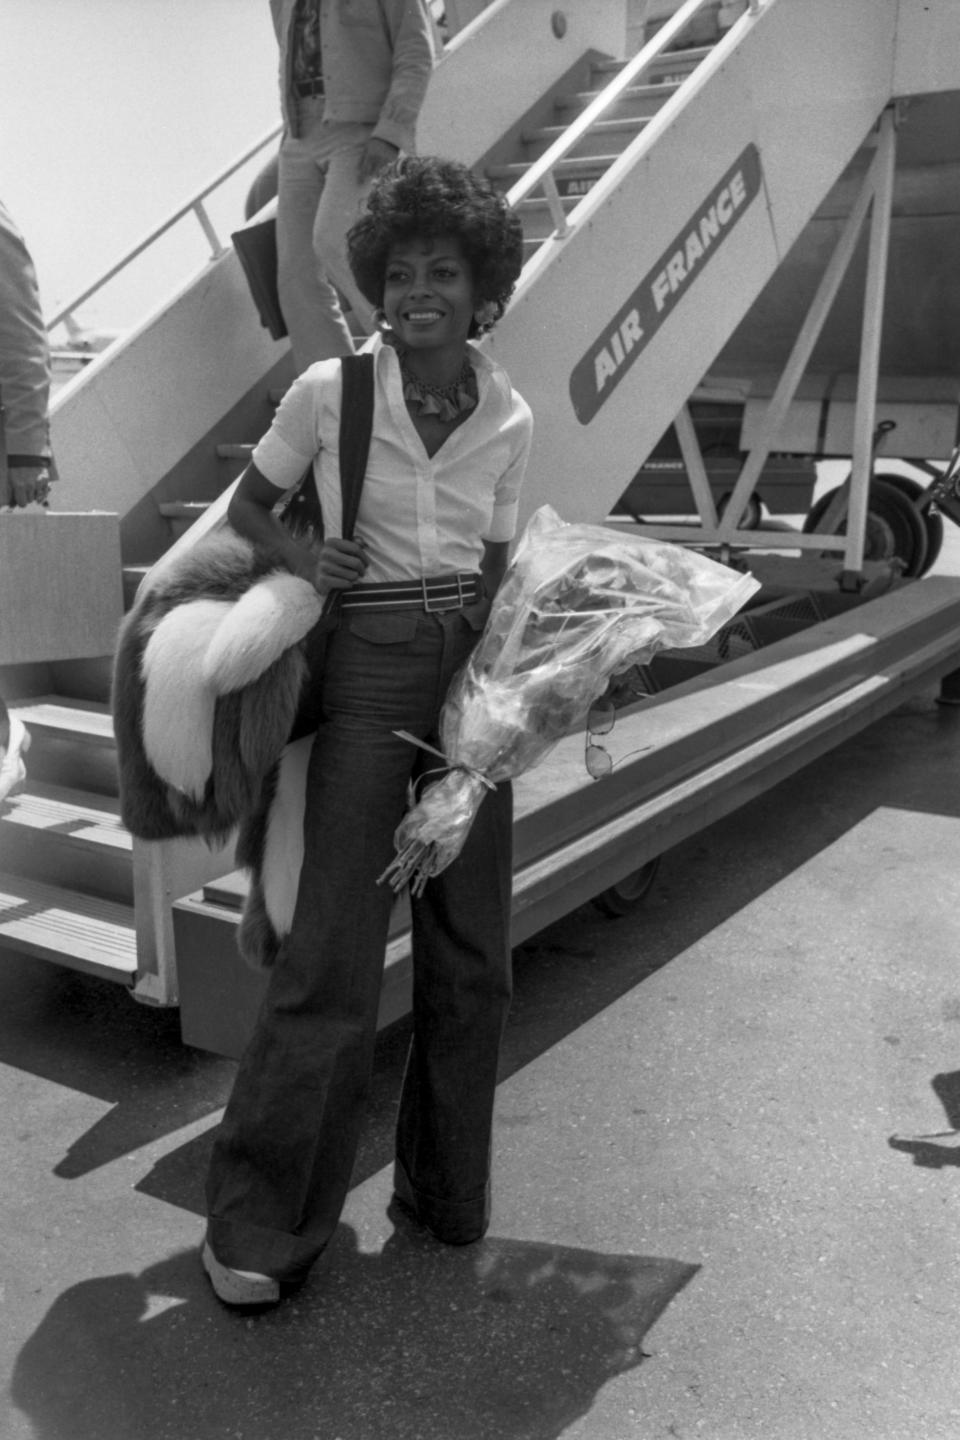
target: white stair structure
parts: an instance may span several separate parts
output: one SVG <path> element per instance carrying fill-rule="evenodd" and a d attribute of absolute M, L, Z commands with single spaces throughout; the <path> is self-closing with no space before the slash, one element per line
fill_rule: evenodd
<path fill-rule="evenodd" d="M 534 409 L 536 437 L 524 499 L 524 515 L 549 502 L 568 520 L 602 521 L 752 311 L 827 197 L 852 166 L 867 170 L 870 185 L 854 200 L 879 234 L 895 164 L 893 104 L 906 96 L 957 96 L 960 10 L 955 0 L 746 0 L 737 19 L 708 45 L 683 45 L 691 27 L 718 14 L 717 0 L 689 0 L 653 35 L 636 31 L 637 8 L 623 0 L 495 0 L 455 39 L 439 67 L 421 120 L 420 149 L 454 156 L 489 173 L 521 211 L 529 256 L 511 308 L 487 343 Z M 233 249 L 216 245 L 210 264 L 169 303 L 64 386 L 57 399 L 53 434 L 64 506 L 118 514 L 124 562 L 135 582 L 203 505 L 212 503 L 173 547 L 187 545 L 224 511 L 224 488 L 269 420 L 272 399 L 290 377 L 286 342 L 274 342 L 260 326 Z M 115 976 L 152 1004 L 178 1002 L 172 902 L 231 867 L 197 847 L 132 845 L 126 881 L 115 873 L 119 841 L 103 776 L 91 792 L 76 778 L 92 721 L 85 717 L 74 725 L 65 768 L 43 784 L 72 791 L 32 789 L 0 823 L 4 876 L 0 944 Z M 57 863 L 39 856 L 36 835 L 46 829 L 52 842 L 98 846 L 113 877 L 91 881 L 91 864 L 64 865 L 61 895 L 48 893 Z M 938 647 L 914 682 L 951 669 L 951 597 L 936 595 Z M 98 924 L 129 927 L 126 945 L 102 945 L 102 963 L 91 957 L 89 896 L 95 884 L 104 908 Z M 23 718 L 43 730 L 33 706 L 70 706 L 72 695 L 29 675 Z M 876 373 L 865 375 L 856 444 L 872 427 Z M 110 768 L 106 695 L 95 696 L 98 758 Z M 740 540 L 734 512 L 724 531 L 705 504 L 703 535 Z M 77 944 L 62 938 L 74 894 Z M 792 396 L 782 392 L 765 410 L 785 416 Z M 49 947 L 40 936 L 45 906 L 52 919 Z"/>

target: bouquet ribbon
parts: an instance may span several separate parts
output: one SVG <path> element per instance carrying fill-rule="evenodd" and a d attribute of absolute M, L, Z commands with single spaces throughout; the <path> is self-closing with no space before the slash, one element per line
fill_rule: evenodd
<path fill-rule="evenodd" d="M 439 749 L 422 740 L 405 730 L 394 730 L 394 734 L 442 760 L 449 770 L 461 770 L 475 777 L 491 790 L 496 790 L 496 784 L 479 770 L 464 763 L 452 760 Z"/>

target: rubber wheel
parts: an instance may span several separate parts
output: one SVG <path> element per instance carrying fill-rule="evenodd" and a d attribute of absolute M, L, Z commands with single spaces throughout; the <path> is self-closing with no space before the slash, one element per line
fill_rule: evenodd
<path fill-rule="evenodd" d="M 918 510 L 927 532 L 927 549 L 920 575 L 927 574 L 941 553 L 944 536 L 944 523 L 942 515 L 931 508 L 919 512 L 919 503 L 925 493 L 925 487 L 913 478 L 889 471 L 877 472 L 877 477 L 894 486 L 907 496 Z"/>
<path fill-rule="evenodd" d="M 870 486 L 864 553 L 864 559 L 871 561 L 900 559 L 905 577 L 914 578 L 923 573 L 928 542 L 925 522 L 916 507 L 904 492 L 884 479 L 873 479 Z M 804 533 L 814 533 L 837 491 L 830 491 L 817 501 L 806 516 L 803 527 Z M 845 519 L 837 533 L 846 534 Z"/>
<path fill-rule="evenodd" d="M 639 869 L 594 897 L 592 903 L 597 909 L 610 918 L 620 918 L 630 913 L 644 901 L 656 878 L 660 862 L 660 857 L 655 857 Z"/>

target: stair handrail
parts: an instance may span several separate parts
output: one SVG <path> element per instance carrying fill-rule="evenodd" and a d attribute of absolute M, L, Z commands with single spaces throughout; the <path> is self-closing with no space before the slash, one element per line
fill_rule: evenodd
<path fill-rule="evenodd" d="M 569 226 L 553 172 L 557 164 L 612 106 L 626 88 L 658 59 L 690 22 L 712 0 L 687 0 L 637 53 L 549 148 L 531 164 L 524 174 L 508 192 L 506 198 L 509 205 L 515 207 L 538 188 L 542 188 L 558 236 L 562 237 L 568 233 Z M 748 0 L 748 14 L 755 15 L 759 12 L 764 0 Z"/>
<path fill-rule="evenodd" d="M 66 305 L 61 307 L 46 323 L 47 331 L 53 331 L 62 323 L 71 335 L 79 334 L 80 328 L 73 317 L 77 310 L 188 214 L 194 213 L 211 247 L 211 259 L 216 260 L 230 248 L 221 242 L 204 203 L 208 196 L 218 189 L 259 152 L 272 142 L 278 139 L 282 131 L 282 124 L 278 123 L 219 172 L 162 222 L 151 230 L 107 270 Z"/>

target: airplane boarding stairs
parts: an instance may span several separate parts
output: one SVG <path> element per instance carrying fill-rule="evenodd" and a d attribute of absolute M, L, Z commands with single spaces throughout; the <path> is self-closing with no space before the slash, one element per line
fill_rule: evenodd
<path fill-rule="evenodd" d="M 948 7 L 893 0 L 767 0 L 745 14 L 712 49 L 671 50 L 636 77 L 610 57 L 622 50 L 613 5 L 599 0 L 562 12 L 537 0 L 511 0 L 470 26 L 441 64 L 421 124 L 421 145 L 483 166 L 519 205 L 530 257 L 510 309 L 487 343 L 531 403 L 538 422 L 523 515 L 548 502 L 570 520 L 601 521 L 703 377 L 836 180 L 874 133 L 879 116 L 899 89 L 948 88 L 936 65 L 952 23 Z M 705 685 L 696 679 L 625 713 L 617 728 L 625 754 L 634 731 L 656 736 L 653 748 L 598 787 L 586 780 L 575 736 L 518 788 L 515 936 L 518 941 L 583 899 L 624 883 L 647 861 L 955 666 L 960 599 L 949 582 L 932 580 L 846 613 L 808 614 L 794 636 L 755 654 L 759 623 L 744 622 L 742 656 Z M 226 862 L 195 847 L 131 845 L 115 824 L 106 697 L 80 700 L 81 722 L 63 721 L 56 698 L 32 695 L 20 707 L 35 736 L 37 787 L 5 816 L 0 938 L 4 945 L 117 977 L 145 1001 L 182 1004 L 185 1040 L 235 1054 L 260 983 L 237 964 L 232 945 L 239 882 Z M 123 346 L 68 387 L 56 436 L 68 504 L 118 510 L 127 565 L 144 567 L 159 553 L 167 516 L 223 487 L 209 476 L 216 447 L 237 468 L 245 452 L 223 448 L 262 431 L 270 394 L 283 386 L 285 350 L 249 327 L 249 304 L 234 256 L 227 254 Z M 76 851 L 93 838 L 102 848 L 129 852 L 107 881 L 83 860 L 56 882 L 60 858 L 37 860 L 44 841 Z M 384 987 L 384 1019 L 405 1005 L 408 939 L 399 907 Z M 81 734 L 93 733 L 83 751 L 94 778 L 71 785 Z M 496 94 L 461 82 L 497 61 Z M 221 499 L 172 548 L 188 544 L 223 512 Z M 85 949 L 73 945 L 71 916 L 86 911 Z M 550 146 L 577 136 L 554 169 Z M 236 1012 L 222 1005 L 226 969 Z M 57 937 L 43 936 L 46 915 L 56 916 Z M 554 199 L 540 199 L 540 170 Z"/>

